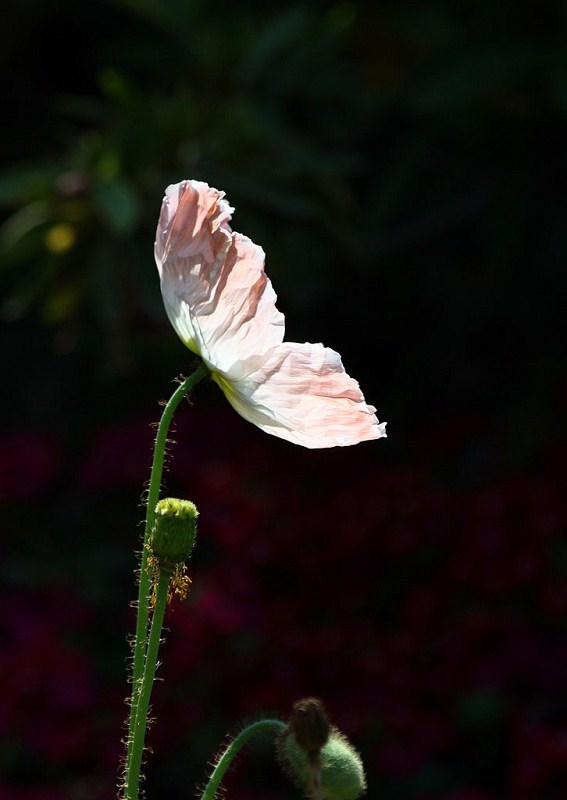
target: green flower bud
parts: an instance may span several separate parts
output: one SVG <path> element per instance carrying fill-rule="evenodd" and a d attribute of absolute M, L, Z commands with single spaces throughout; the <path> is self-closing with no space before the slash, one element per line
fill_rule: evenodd
<path fill-rule="evenodd" d="M 172 498 L 166 498 L 157 503 L 155 511 L 155 519 L 149 543 L 152 554 L 157 560 L 161 567 L 173 570 L 177 564 L 183 564 L 189 558 L 195 542 L 196 534 L 196 522 L 199 512 L 193 502 Z"/>
<path fill-rule="evenodd" d="M 331 728 L 328 740 L 315 757 L 299 745 L 295 734 L 290 730 L 280 738 L 278 745 L 278 755 L 282 765 L 290 777 L 307 796 L 313 796 L 314 781 L 319 784 L 322 796 L 327 800 L 356 800 L 367 788 L 362 760 L 350 743 L 337 729 Z"/>

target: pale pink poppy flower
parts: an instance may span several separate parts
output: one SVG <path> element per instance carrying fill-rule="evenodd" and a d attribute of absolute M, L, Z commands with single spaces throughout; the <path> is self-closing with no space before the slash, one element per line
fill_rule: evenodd
<path fill-rule="evenodd" d="M 373 407 L 366 404 L 358 383 L 347 375 L 337 352 L 318 344 L 284 342 L 284 316 L 276 309 L 276 295 L 264 270 L 265 252 L 244 235 L 232 231 L 228 223 L 233 211 L 224 198 L 224 193 L 197 181 L 184 181 L 167 188 L 158 224 L 155 251 L 165 309 L 175 330 L 187 347 L 200 356 L 231 404 L 240 415 L 268 433 L 309 448 L 318 448 L 349 445 L 386 436 L 385 423 L 379 423 Z"/>

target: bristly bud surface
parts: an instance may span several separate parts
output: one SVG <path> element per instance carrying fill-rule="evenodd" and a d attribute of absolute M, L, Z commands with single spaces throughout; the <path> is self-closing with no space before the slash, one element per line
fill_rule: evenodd
<path fill-rule="evenodd" d="M 315 698 L 307 698 L 294 705 L 288 728 L 278 739 L 277 746 L 278 759 L 286 772 L 307 797 L 316 800 L 356 800 L 367 789 L 363 764 L 360 756 L 344 735 L 330 724 L 322 703 Z"/>
<path fill-rule="evenodd" d="M 150 549 L 153 556 L 158 561 L 161 568 L 173 571 L 178 564 L 183 564 L 189 559 L 195 542 L 198 511 L 194 503 L 174 498 L 165 498 L 157 503 L 155 511 L 155 520 L 149 543 Z"/>

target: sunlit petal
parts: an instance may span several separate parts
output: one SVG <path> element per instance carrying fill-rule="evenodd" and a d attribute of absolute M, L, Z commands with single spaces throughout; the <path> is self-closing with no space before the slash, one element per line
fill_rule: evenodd
<path fill-rule="evenodd" d="M 385 423 L 379 423 L 375 414 L 375 408 L 366 404 L 358 383 L 346 373 L 338 353 L 320 344 L 283 343 L 273 349 L 267 358 L 244 379 L 230 383 L 214 376 L 233 406 L 243 417 L 267 432 L 308 448 L 319 448 L 349 445 L 386 436 Z"/>
<path fill-rule="evenodd" d="M 228 224 L 232 210 L 224 199 L 224 194 L 201 182 L 187 181 L 168 187 L 159 222 L 155 250 L 165 307 L 171 322 L 180 337 L 189 348 L 201 355 L 207 364 L 230 378 L 239 378 L 243 371 L 241 362 L 268 351 L 271 347 L 282 342 L 284 334 L 284 316 L 275 308 L 276 295 L 264 270 L 264 251 L 245 236 L 232 232 Z"/>
<path fill-rule="evenodd" d="M 224 199 L 224 193 L 197 181 L 184 181 L 168 188 L 162 205 L 155 246 L 155 253 L 165 307 L 170 321 L 183 342 L 201 357 L 233 406 L 244 418 L 273 435 L 310 448 L 341 446 L 386 436 L 384 423 L 379 423 L 373 407 L 366 404 L 358 383 L 345 372 L 339 354 L 319 344 L 284 343 L 284 317 L 276 308 L 276 295 L 264 270 L 265 252 L 245 236 L 232 231 L 229 224 L 233 210 Z"/>

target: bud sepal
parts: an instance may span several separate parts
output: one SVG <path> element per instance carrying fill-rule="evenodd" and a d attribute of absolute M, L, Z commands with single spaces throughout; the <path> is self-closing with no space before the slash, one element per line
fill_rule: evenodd
<path fill-rule="evenodd" d="M 315 698 L 307 698 L 294 705 L 289 725 L 283 734 L 277 740 L 277 754 L 281 765 L 290 778 L 304 793 L 306 797 L 328 800 L 355 800 L 366 791 L 366 782 L 363 764 L 359 754 L 344 735 L 336 728 L 329 724 L 323 704 Z"/>
<path fill-rule="evenodd" d="M 149 545 L 152 553 L 160 562 L 161 566 L 173 569 L 177 563 L 185 563 L 190 557 L 196 539 L 196 524 L 199 513 L 194 503 L 190 501 L 173 498 L 165 498 L 157 503 L 155 510 L 154 522 L 149 541 Z"/>
<path fill-rule="evenodd" d="M 177 594 L 183 600 L 187 596 L 191 581 L 187 575 L 185 563 L 189 558 L 193 549 L 196 537 L 196 524 L 199 513 L 193 502 L 175 498 L 166 498 L 159 501 L 155 507 L 154 522 L 147 546 L 149 551 L 147 567 L 153 583 L 151 599 L 152 607 L 155 603 L 155 587 L 159 572 L 164 571 L 170 575 L 168 602 Z"/>

